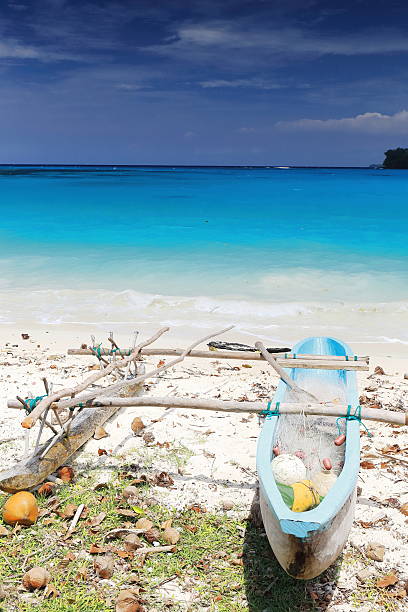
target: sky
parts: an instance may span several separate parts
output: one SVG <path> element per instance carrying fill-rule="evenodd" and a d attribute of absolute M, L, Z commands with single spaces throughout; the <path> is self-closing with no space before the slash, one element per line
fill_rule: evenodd
<path fill-rule="evenodd" d="M 408 3 L 397 0 L 114 0 L 2 0 L 0 7 L 0 163 L 55 163 L 261 165 L 363 165 L 382 162 L 385 149 L 408 145 Z"/>

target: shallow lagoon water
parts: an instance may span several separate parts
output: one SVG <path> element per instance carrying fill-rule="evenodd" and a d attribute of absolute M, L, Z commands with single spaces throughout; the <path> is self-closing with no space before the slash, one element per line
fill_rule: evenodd
<path fill-rule="evenodd" d="M 176 326 L 213 327 L 225 322 L 235 322 L 244 332 L 282 341 L 286 338 L 328 333 L 353 341 L 408 343 L 408 172 L 359 169 L 191 168 L 149 167 L 4 167 L 0 168 L 0 201 L 2 220 L 0 235 L 0 321 L 6 323 L 29 321 L 54 324 L 72 322 L 170 323 Z"/>

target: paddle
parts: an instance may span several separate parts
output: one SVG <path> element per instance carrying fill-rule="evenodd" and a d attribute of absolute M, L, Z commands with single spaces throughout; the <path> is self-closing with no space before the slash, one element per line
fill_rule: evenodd
<path fill-rule="evenodd" d="M 307 403 L 314 402 L 320 403 L 320 400 L 310 393 L 297 386 L 293 379 L 287 375 L 283 368 L 281 368 L 275 359 L 266 349 L 262 342 L 259 341 L 255 343 L 255 348 L 261 353 L 264 358 L 275 370 L 283 381 L 290 389 L 291 397 L 295 401 L 300 403 L 305 402 Z"/>

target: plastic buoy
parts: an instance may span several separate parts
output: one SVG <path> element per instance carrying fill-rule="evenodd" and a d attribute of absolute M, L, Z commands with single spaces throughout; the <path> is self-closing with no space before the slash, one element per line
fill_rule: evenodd
<path fill-rule="evenodd" d="M 334 444 L 337 446 L 338 446 L 342 445 L 345 441 L 346 440 L 346 436 L 345 434 L 341 434 L 334 440 Z"/>
<path fill-rule="evenodd" d="M 332 463 L 330 459 L 331 458 L 324 458 L 322 462 L 324 468 L 329 471 L 330 470 L 332 469 Z"/>

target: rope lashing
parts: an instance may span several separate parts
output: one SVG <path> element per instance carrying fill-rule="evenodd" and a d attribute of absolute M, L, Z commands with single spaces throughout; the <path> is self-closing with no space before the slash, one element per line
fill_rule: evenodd
<path fill-rule="evenodd" d="M 280 406 L 280 402 L 276 402 L 274 410 L 271 410 L 272 403 L 273 402 L 269 401 L 266 409 L 259 412 L 259 416 L 263 416 L 267 418 L 269 418 L 273 416 L 279 416 L 280 412 L 279 408 Z"/>
<path fill-rule="evenodd" d="M 132 354 L 132 350 L 130 349 L 123 350 L 118 347 L 112 347 L 108 352 L 106 349 L 102 349 L 102 343 L 98 345 L 90 347 L 90 348 L 95 354 L 100 360 L 103 355 L 107 356 L 111 356 L 115 355 L 115 353 L 119 352 L 120 356 L 129 356 Z"/>
<path fill-rule="evenodd" d="M 35 397 L 36 398 L 26 398 L 25 400 L 27 407 L 28 408 L 25 408 L 27 414 L 30 414 L 41 400 L 46 397 L 47 397 L 47 394 L 44 395 Z"/>
<path fill-rule="evenodd" d="M 96 355 L 99 360 L 101 359 L 102 355 L 102 348 L 101 350 L 102 343 L 99 344 L 99 345 L 91 347 L 91 349 Z"/>
<path fill-rule="evenodd" d="M 353 414 L 352 411 L 352 406 L 348 404 L 346 416 L 339 417 L 336 419 L 336 423 L 338 430 L 339 435 L 343 434 L 342 433 L 340 424 L 341 420 L 345 419 L 344 434 L 346 431 L 346 425 L 347 421 L 356 420 L 364 427 L 369 437 L 372 437 L 372 435 L 366 426 L 362 421 L 361 414 L 361 407 L 359 404 L 355 409 Z"/>

